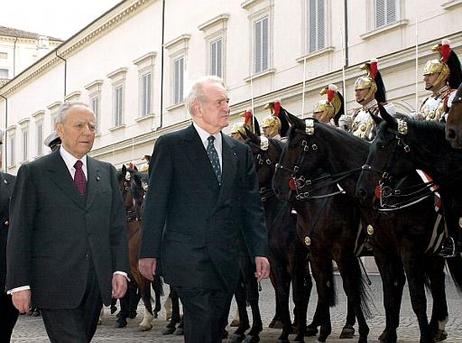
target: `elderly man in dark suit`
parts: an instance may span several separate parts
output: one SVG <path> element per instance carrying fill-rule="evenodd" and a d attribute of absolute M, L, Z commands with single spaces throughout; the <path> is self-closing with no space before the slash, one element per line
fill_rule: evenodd
<path fill-rule="evenodd" d="M 128 257 L 127 253 L 126 220 L 114 167 L 107 163 L 97 161 L 87 155 L 92 147 L 95 136 L 95 116 L 86 104 L 78 103 L 65 103 L 58 113 L 55 128 L 62 141 L 60 149 L 33 162 L 22 165 L 18 172 L 11 203 L 10 226 L 7 247 L 7 288 L 12 295 L 14 305 L 21 312 L 27 312 L 32 301 L 41 311 L 48 335 L 52 342 L 89 342 L 94 335 L 102 303 L 109 305 L 112 297 L 119 298 L 123 296 L 127 287 Z"/>
<path fill-rule="evenodd" d="M 13 191 L 15 176 L 1 172 L 0 173 L 0 342 L 9 342 L 11 337 L 12 331 L 18 317 L 18 311 L 13 305 L 11 298 L 11 295 L 7 295 L 5 289 L 6 263 L 6 249 L 9 221 L 9 208 L 10 198 Z"/>
<path fill-rule="evenodd" d="M 159 260 L 164 278 L 179 294 L 184 308 L 185 342 L 210 343 L 220 342 L 228 314 L 227 309 L 239 276 L 239 233 L 240 229 L 255 261 L 257 279 L 267 278 L 269 274 L 269 263 L 267 259 L 267 237 L 253 159 L 249 148 L 221 133 L 222 129 L 229 124 L 229 101 L 226 89 L 221 79 L 214 77 L 207 77 L 194 83 L 186 102 L 193 121 L 192 125 L 182 130 L 162 136 L 157 141 L 151 160 L 150 184 L 145 207 L 139 269 L 145 277 L 152 279 Z"/>

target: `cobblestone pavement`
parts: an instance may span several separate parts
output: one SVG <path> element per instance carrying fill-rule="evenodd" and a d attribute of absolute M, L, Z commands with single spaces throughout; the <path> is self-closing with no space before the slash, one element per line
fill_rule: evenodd
<path fill-rule="evenodd" d="M 153 330 L 146 332 L 140 332 L 137 326 L 141 320 L 140 316 L 130 321 L 127 327 L 122 329 L 114 329 L 115 315 L 110 315 L 107 309 L 103 323 L 99 326 L 93 342 L 154 342 L 177 343 L 183 342 L 183 338 L 178 336 L 162 336 L 161 331 L 166 324 L 163 310 L 160 314 L 159 319 L 155 320 Z M 447 281 L 447 294 L 450 314 L 446 329 L 449 335 L 445 342 L 449 343 L 462 342 L 462 297 L 456 292 L 451 281 Z M 18 343 L 27 342 L 41 343 L 48 341 L 41 318 L 39 317 L 20 316 L 13 334 L 12 342 Z M 374 317 L 368 320 L 368 324 L 371 329 L 369 342 L 376 342 L 377 338 L 384 328 L 385 324 L 384 312 L 382 302 L 381 278 L 375 274 L 370 277 L 372 283 L 370 291 L 375 303 L 371 306 Z M 409 298 L 409 293 L 406 284 L 405 288 L 398 335 L 400 343 L 417 343 L 419 338 L 416 319 L 412 311 Z M 261 295 L 261 310 L 265 329 L 261 335 L 261 343 L 276 342 L 280 330 L 266 328 L 274 313 L 274 302 L 273 289 L 268 280 L 262 283 L 263 289 Z M 345 298 L 343 290 L 338 290 L 338 305 L 331 310 L 333 332 L 327 342 L 344 343 L 354 342 L 358 339 L 337 339 L 345 319 Z M 309 312 L 310 317 L 314 312 L 316 294 L 311 297 Z M 312 337 L 304 339 L 307 343 L 317 341 Z M 427 296 L 430 300 L 428 307 L 430 314 L 431 306 L 431 296 Z M 337 277 L 337 290 L 342 281 Z M 235 312 L 234 302 L 231 314 Z M 138 313 L 143 313 L 140 306 Z"/>

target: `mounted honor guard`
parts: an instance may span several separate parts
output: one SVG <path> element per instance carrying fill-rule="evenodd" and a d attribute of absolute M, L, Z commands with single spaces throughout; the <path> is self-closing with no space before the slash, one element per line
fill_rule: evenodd
<path fill-rule="evenodd" d="M 244 118 L 244 123 L 235 123 L 232 127 L 230 132 L 230 136 L 235 139 L 239 141 L 245 141 L 247 136 L 246 129 L 254 133 L 260 137 L 260 126 L 258 121 L 253 115 L 251 109 L 248 109 L 240 116 Z"/>
<path fill-rule="evenodd" d="M 446 121 L 446 116 L 449 110 L 456 91 L 462 80 L 462 74 L 461 65 L 458 57 L 451 47 L 449 40 L 446 39 L 440 44 L 435 45 L 432 49 L 440 54 L 440 58 L 431 60 L 426 63 L 424 67 L 423 73 L 425 85 L 425 89 L 433 93 L 425 99 L 420 107 L 419 111 L 414 116 L 415 119 L 422 120 Z"/>
<path fill-rule="evenodd" d="M 378 105 L 383 105 L 390 114 L 395 115 L 396 113 L 394 106 L 386 102 L 386 92 L 381 75 L 378 69 L 378 60 L 372 60 L 364 64 L 361 68 L 367 71 L 367 75 L 359 77 L 355 82 L 355 95 L 356 101 L 363 107 L 353 110 L 353 114 L 348 114 L 339 118 L 339 126 L 349 132 L 358 137 L 371 142 L 375 137 L 376 125 L 371 115 L 380 116 Z"/>
<path fill-rule="evenodd" d="M 286 137 L 289 128 L 289 124 L 287 118 L 286 111 L 281 105 L 281 101 L 277 100 L 269 103 L 265 107 L 265 109 L 270 109 L 271 114 L 264 118 L 262 125 L 264 135 L 268 138 L 272 138 L 274 139 L 281 140 Z"/>
<path fill-rule="evenodd" d="M 325 96 L 327 98 L 318 101 L 314 106 L 313 111 L 313 118 L 317 119 L 320 122 L 332 125 L 333 126 L 338 126 L 339 119 L 344 113 L 344 100 L 342 94 L 338 91 L 338 87 L 332 83 L 320 90 L 320 95 Z"/>

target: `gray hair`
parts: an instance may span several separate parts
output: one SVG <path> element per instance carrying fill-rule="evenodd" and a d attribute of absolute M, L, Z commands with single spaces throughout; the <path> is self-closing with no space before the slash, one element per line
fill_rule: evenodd
<path fill-rule="evenodd" d="M 68 115 L 70 109 L 76 106 L 81 106 L 85 107 L 91 111 L 93 113 L 92 109 L 90 108 L 88 104 L 81 102 L 64 102 L 60 107 L 58 111 L 58 113 L 55 120 L 55 124 L 62 123 L 65 121 Z"/>
<path fill-rule="evenodd" d="M 193 110 L 193 106 L 197 101 L 202 102 L 206 100 L 206 97 L 203 91 L 204 84 L 211 83 L 215 83 L 220 85 L 226 88 L 224 81 L 219 77 L 210 75 L 200 78 L 194 82 L 185 100 L 185 106 L 187 110 L 190 115 L 194 115 Z"/>

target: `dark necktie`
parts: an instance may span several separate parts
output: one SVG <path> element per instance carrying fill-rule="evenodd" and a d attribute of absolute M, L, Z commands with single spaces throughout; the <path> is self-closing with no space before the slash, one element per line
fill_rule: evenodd
<path fill-rule="evenodd" d="M 219 185 L 221 185 L 222 177 L 220 163 L 219 159 L 218 154 L 214 146 L 214 142 L 215 138 L 214 136 L 210 136 L 206 139 L 208 139 L 207 154 L 209 158 L 213 168 L 215 174 L 218 181 Z"/>
<path fill-rule="evenodd" d="M 74 176 L 74 185 L 75 183 L 77 189 L 82 196 L 84 196 L 86 192 L 86 179 L 82 167 L 83 164 L 81 160 L 77 160 L 75 164 L 74 165 L 75 171 L 76 169 Z"/>

